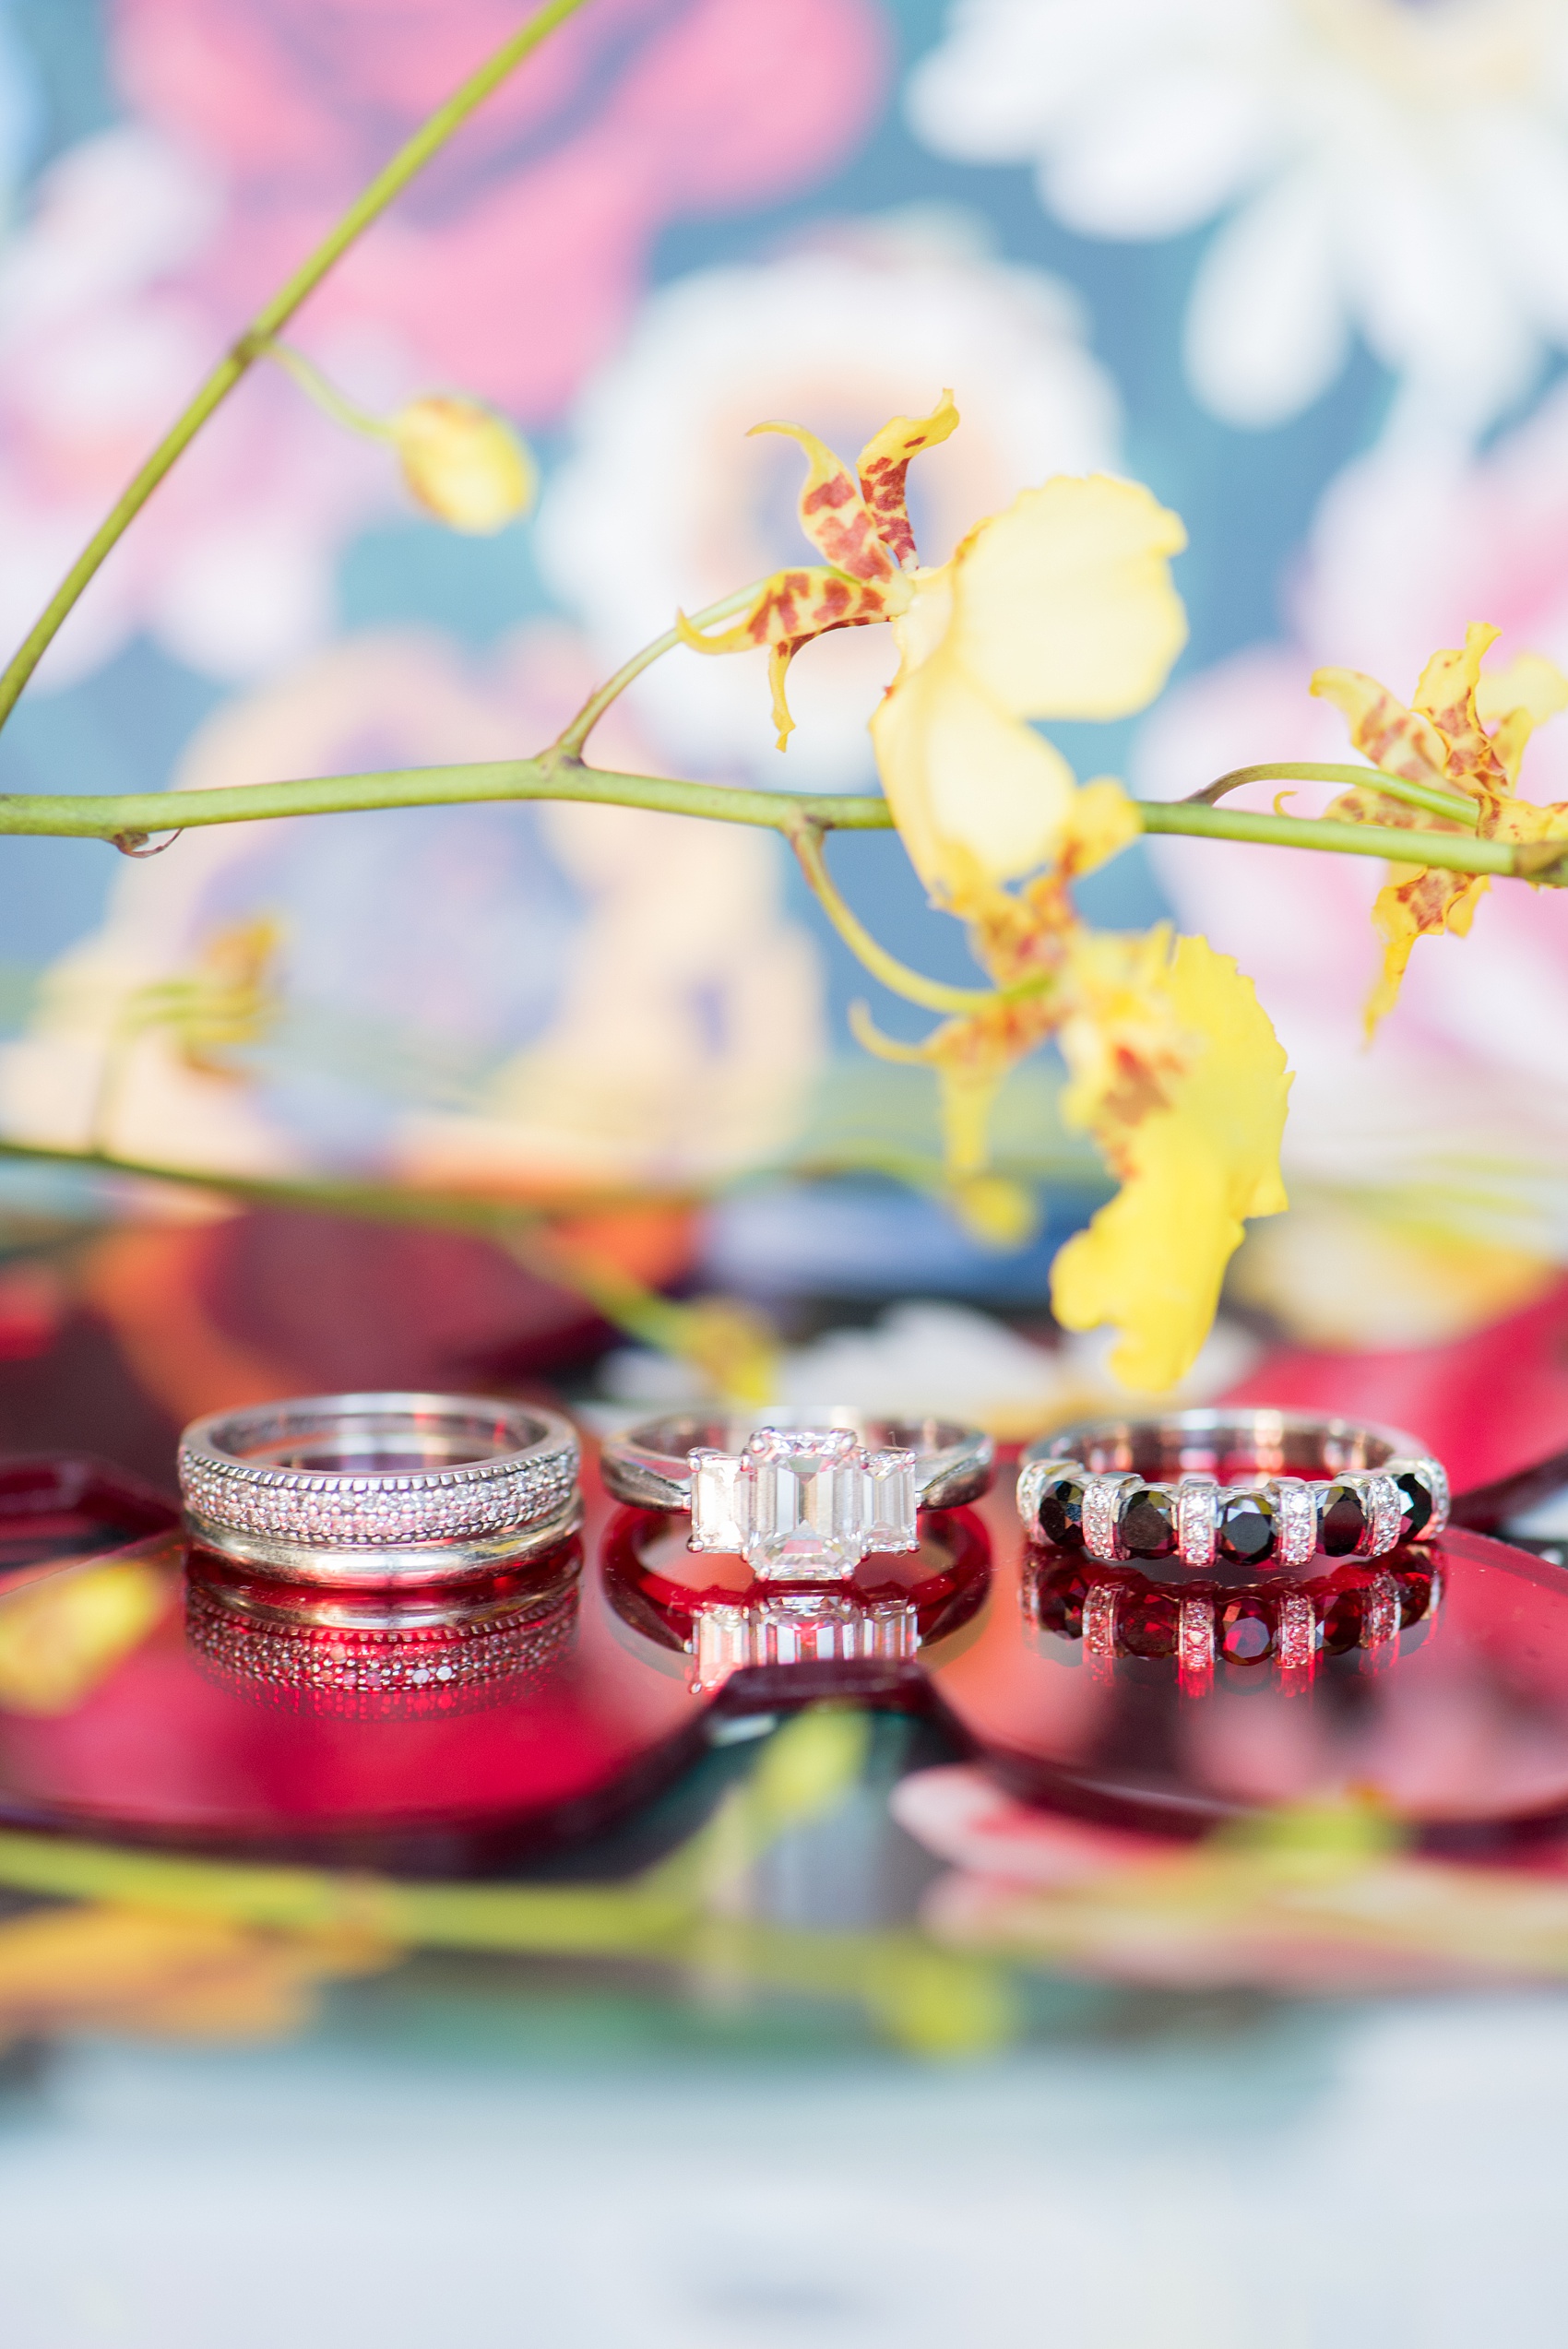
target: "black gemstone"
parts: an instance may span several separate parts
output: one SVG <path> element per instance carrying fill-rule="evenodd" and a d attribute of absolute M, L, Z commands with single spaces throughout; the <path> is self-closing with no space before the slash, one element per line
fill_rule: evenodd
<path fill-rule="evenodd" d="M 1272 1621 L 1268 1610 L 1260 1599 L 1244 1598 L 1228 1602 L 1218 1611 L 1216 1631 L 1218 1650 L 1227 1662 L 1244 1666 L 1263 1662 L 1270 1655 L 1274 1640 Z"/>
<path fill-rule="evenodd" d="M 1116 1631 L 1119 1645 L 1129 1654 L 1155 1660 L 1171 1657 L 1176 1650 L 1179 1609 L 1177 1600 L 1169 1594 L 1146 1588 L 1123 1590 L 1116 1613 Z"/>
<path fill-rule="evenodd" d="M 1218 1528 L 1218 1555 L 1231 1562 L 1252 1566 L 1271 1555 L 1275 1541 L 1275 1514 L 1273 1503 L 1261 1492 L 1247 1492 L 1235 1495 L 1221 1504 Z"/>
<path fill-rule="evenodd" d="M 1322 1620 L 1323 1647 L 1326 1653 L 1337 1655 L 1350 1652 L 1360 1646 L 1363 1619 L 1363 1594 L 1358 1587 L 1338 1591 L 1328 1602 L 1324 1610 Z"/>
<path fill-rule="evenodd" d="M 1040 1497 L 1038 1513 L 1038 1522 L 1041 1536 L 1052 1546 L 1063 1548 L 1078 1548 L 1082 1547 L 1082 1509 L 1085 1484 L 1078 1478 L 1059 1477 L 1047 1484 Z"/>
<path fill-rule="evenodd" d="M 1363 1501 L 1355 1489 L 1343 1484 L 1336 1483 L 1327 1487 L 1323 1495 L 1320 1516 L 1320 1541 L 1324 1553 L 1333 1556 L 1348 1556 L 1355 1552 L 1362 1537 L 1367 1524 Z"/>
<path fill-rule="evenodd" d="M 1176 1505 L 1173 1493 L 1146 1488 L 1134 1489 L 1125 1502 L 1120 1521 L 1121 1545 L 1127 1554 L 1134 1558 L 1159 1559 L 1173 1555 L 1177 1548 Z"/>
<path fill-rule="evenodd" d="M 1395 1572 L 1393 1578 L 1399 1595 L 1401 1629 L 1421 1621 L 1430 1612 L 1432 1602 L 1433 1584 L 1431 1573 L 1423 1569 L 1408 1569 Z"/>
<path fill-rule="evenodd" d="M 1431 1519 L 1433 1505 L 1431 1496 L 1419 1477 L 1409 1470 L 1393 1479 L 1402 1497 L 1400 1540 L 1405 1541 L 1414 1539 L 1424 1530 Z"/>
<path fill-rule="evenodd" d="M 1081 1639 L 1084 1606 L 1089 1585 L 1086 1574 L 1075 1569 L 1059 1569 L 1040 1573 L 1036 1585 L 1036 1618 L 1041 1630 L 1068 1639 Z"/>

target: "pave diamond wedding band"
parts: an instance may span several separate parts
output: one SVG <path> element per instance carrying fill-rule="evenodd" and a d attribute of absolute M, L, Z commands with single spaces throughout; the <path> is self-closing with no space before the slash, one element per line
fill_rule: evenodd
<path fill-rule="evenodd" d="M 869 1552 L 908 1552 L 918 1547 L 917 1510 L 956 1507 L 978 1498 L 990 1485 L 994 1446 L 978 1430 L 943 1420 L 882 1421 L 835 1409 L 791 1422 L 780 1417 L 766 1425 L 680 1416 L 646 1422 L 605 1442 L 602 1465 L 604 1483 L 618 1499 L 643 1507 L 692 1513 L 691 1549 L 740 1554 L 761 1581 L 824 1581 L 848 1578 Z"/>
<path fill-rule="evenodd" d="M 577 1439 L 557 1414 L 508 1402 L 412 1393 L 369 1393 L 290 1400 L 210 1415 L 185 1429 L 177 1462 L 188 1524 L 196 1539 L 224 1556 L 297 1581 L 340 1584 L 443 1582 L 487 1572 L 565 1537 L 580 1516 Z"/>
<path fill-rule="evenodd" d="M 1016 1496 L 1020 1516 L 1029 1535 L 1058 1549 L 1079 1549 L 1095 1561 L 1164 1560 L 1222 1583 L 1278 1566 L 1300 1569 L 1320 1552 L 1333 1558 L 1376 1558 L 1409 1542 L 1432 1540 L 1448 1522 L 1449 1492 L 1446 1472 L 1416 1441 L 1396 1430 L 1343 1419 L 1267 1409 L 1191 1410 L 1147 1420 L 1106 1420 L 1069 1427 L 1030 1445 L 1023 1453 Z"/>

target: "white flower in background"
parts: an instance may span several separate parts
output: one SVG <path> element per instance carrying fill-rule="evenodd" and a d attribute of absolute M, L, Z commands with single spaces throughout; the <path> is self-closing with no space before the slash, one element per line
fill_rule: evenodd
<path fill-rule="evenodd" d="M 953 384 L 964 431 L 925 457 L 911 488 L 919 543 L 928 564 L 943 562 L 978 513 L 1001 511 L 1027 483 L 1115 465 L 1115 400 L 1106 376 L 1084 349 L 1075 304 L 1052 279 L 987 258 L 963 219 L 932 211 L 849 224 L 830 244 L 761 266 L 708 270 L 662 288 L 647 302 L 627 350 L 591 384 L 576 416 L 576 453 L 547 492 L 536 537 L 540 564 L 558 594 L 581 615 L 607 668 L 671 625 L 678 607 L 689 613 L 799 558 L 799 453 L 778 438 L 746 436 L 759 416 L 801 416 L 830 445 L 855 447 L 896 413 L 921 414 Z M 781 762 L 751 660 L 706 662 L 678 652 L 657 665 L 629 696 L 667 756 L 693 769 L 741 765 L 774 785 L 831 789 L 865 783 L 873 769 L 867 721 L 897 663 L 897 647 L 881 629 L 846 631 L 811 647 L 790 675 L 797 730 Z"/>
<path fill-rule="evenodd" d="M 1126 1408 L 1127 1390 L 1109 1370 L 1112 1335 L 1066 1335 L 1055 1347 L 1039 1343 L 974 1307 L 945 1300 L 913 1300 L 892 1306 L 873 1327 L 830 1328 L 810 1343 L 781 1355 L 772 1401 L 803 1411 L 831 1400 L 886 1418 L 944 1416 L 982 1427 L 1002 1441 L 1021 1441 L 1051 1423 Z M 601 1387 L 611 1401 L 599 1411 L 601 1424 L 612 1424 L 616 1406 L 677 1406 L 703 1400 L 703 1391 L 688 1366 L 642 1349 L 624 1348 L 609 1356 L 601 1370 Z M 1253 1367 L 1261 1348 L 1236 1323 L 1218 1323 L 1188 1376 L 1166 1401 L 1173 1407 L 1209 1403 Z"/>
<path fill-rule="evenodd" d="M 0 1127 L 21 1138 L 80 1148 L 104 1102 L 104 1071 L 136 992 L 184 977 L 243 925 L 267 920 L 279 937 L 279 1014 L 254 1056 L 255 1082 L 238 1085 L 193 1067 L 166 1030 L 137 1031 L 113 1082 L 112 1143 L 121 1156 L 251 1171 L 333 1162 L 372 1166 L 421 1181 L 676 1182 L 730 1169 L 787 1143 L 817 1073 L 822 1047 L 819 970 L 813 942 L 780 912 L 778 844 L 762 834 L 612 808 L 490 805 L 387 812 L 184 832 L 162 855 L 122 867 L 101 928 L 54 964 L 29 1033 L 0 1052 Z M 175 788 L 196 790 L 279 775 L 500 758 L 556 731 L 590 681 L 581 645 L 557 625 L 525 630 L 490 670 L 476 672 L 437 635 L 391 631 L 351 640 L 221 710 L 192 742 Z M 614 754 L 647 766 L 636 738 L 611 734 Z"/>
<path fill-rule="evenodd" d="M 74 146 L 42 176 L 32 214 L 0 254 L 0 646 L 18 642 L 110 505 L 190 397 L 235 326 L 233 291 L 202 266 L 223 219 L 223 190 L 190 159 L 146 129 L 123 127 Z M 372 516 L 404 505 L 384 450 L 355 441 L 317 412 L 279 372 L 258 368 L 185 456 L 86 592 L 42 668 L 40 682 L 62 686 L 96 668 L 140 631 L 195 670 L 222 678 L 251 678 L 300 655 L 328 635 L 334 615 L 333 565 L 339 546 Z M 389 343 L 339 340 L 322 359 L 369 395 L 406 388 L 410 365 Z"/>
<path fill-rule="evenodd" d="M 1168 237 L 1224 215 L 1199 267 L 1187 314 L 1186 361 L 1196 394 L 1218 415 L 1242 425 L 1271 425 L 1304 409 L 1339 373 L 1354 328 L 1421 404 L 1479 427 L 1528 390 L 1547 346 L 1568 345 L 1568 9 L 1562 0 L 957 0 L 946 41 L 919 65 L 908 98 L 916 131 L 939 152 L 981 162 L 1035 161 L 1042 203 L 1065 224 L 1087 235 L 1132 239 Z"/>
<path fill-rule="evenodd" d="M 1362 1049 L 1361 1014 L 1383 954 L 1369 916 L 1385 869 L 1376 860 L 1169 838 L 1149 845 L 1183 927 L 1200 930 L 1252 974 L 1297 1074 L 1283 1161 L 1293 1212 L 1250 1238 L 1238 1275 L 1311 1335 L 1338 1341 L 1420 1342 L 1506 1310 L 1568 1253 L 1568 910 L 1562 893 L 1496 883 L 1479 903 L 1468 938 L 1430 940 L 1370 1051 Z M 1407 694 L 1434 647 L 1462 644 L 1467 621 L 1489 619 L 1503 628 L 1497 661 L 1532 651 L 1568 663 L 1568 391 L 1478 460 L 1461 446 L 1398 440 L 1348 469 L 1324 499 L 1292 599 L 1293 640 L 1246 650 L 1177 687 L 1143 727 L 1134 774 L 1146 796 L 1176 798 L 1243 764 L 1350 758 L 1340 712 L 1308 694 L 1314 668 L 1349 662 Z M 1538 732 L 1524 755 L 1521 791 L 1535 801 L 1568 800 L 1568 724 L 1560 719 Z M 1291 807 L 1313 813 L 1332 789 L 1303 783 Z M 1268 807 L 1277 785 L 1234 794 L 1231 805 Z"/>

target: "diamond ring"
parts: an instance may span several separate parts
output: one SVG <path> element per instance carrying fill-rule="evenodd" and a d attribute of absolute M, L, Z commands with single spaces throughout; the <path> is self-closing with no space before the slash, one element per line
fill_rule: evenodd
<path fill-rule="evenodd" d="M 617 1499 L 647 1508 L 692 1513 L 691 1549 L 740 1554 L 759 1580 L 818 1582 L 846 1579 L 871 1552 L 908 1552 L 918 1547 L 917 1510 L 957 1507 L 980 1497 L 990 1485 L 994 1445 L 979 1430 L 942 1420 L 878 1421 L 836 1409 L 790 1423 L 782 1417 L 765 1425 L 680 1416 L 643 1423 L 605 1442 L 603 1481 Z"/>
<path fill-rule="evenodd" d="M 177 1464 L 188 1525 L 196 1541 L 232 1560 L 303 1582 L 365 1586 L 448 1582 L 494 1569 L 564 1538 L 580 1518 L 577 1438 L 566 1420 L 552 1413 L 508 1402 L 410 1393 L 341 1394 L 279 1402 L 209 1415 L 184 1430 Z"/>
<path fill-rule="evenodd" d="M 1275 1409 L 1187 1410 L 1158 1418 L 1098 1421 L 1068 1428 L 1029 1445 L 1023 1453 L 1016 1494 L 1020 1516 L 1030 1536 L 1058 1549 L 1080 1549 L 1095 1561 L 1170 1560 L 1218 1582 L 1246 1580 L 1272 1565 L 1301 1569 L 1319 1552 L 1333 1558 L 1378 1558 L 1410 1541 L 1431 1541 L 1448 1522 L 1449 1490 L 1446 1472 L 1416 1441 L 1393 1430 Z"/>

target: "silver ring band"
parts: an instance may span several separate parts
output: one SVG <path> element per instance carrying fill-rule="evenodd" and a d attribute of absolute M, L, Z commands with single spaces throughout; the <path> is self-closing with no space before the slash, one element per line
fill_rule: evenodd
<path fill-rule="evenodd" d="M 925 1509 L 956 1507 L 980 1498 L 991 1485 L 994 1454 L 993 1440 L 978 1430 L 943 1419 L 882 1420 L 837 1407 L 805 1414 L 783 1409 L 763 1416 L 724 1418 L 689 1414 L 649 1419 L 605 1441 L 600 1466 L 604 1484 L 616 1498 L 630 1504 L 683 1513 L 692 1510 L 694 1453 L 739 1457 L 754 1436 L 775 1433 L 802 1437 L 828 1430 L 848 1432 L 866 1453 L 906 1452 L 913 1456 L 916 1505 Z"/>
<path fill-rule="evenodd" d="M 1335 1557 L 1380 1557 L 1408 1541 L 1431 1541 L 1447 1524 L 1450 1501 L 1446 1471 L 1415 1440 L 1396 1430 L 1360 1422 L 1277 1409 L 1192 1410 L 1147 1419 L 1107 1419 L 1068 1427 L 1029 1445 L 1022 1455 L 1017 1491 L 1019 1515 L 1030 1535 L 1058 1548 L 1080 1548 L 1096 1561 L 1176 1560 L 1190 1572 L 1218 1575 L 1303 1566 L 1319 1552 Z"/>
<path fill-rule="evenodd" d="M 373 1393 L 296 1399 L 210 1415 L 185 1429 L 177 1463 L 189 1527 L 196 1538 L 220 1554 L 291 1579 L 327 1584 L 438 1583 L 485 1572 L 565 1537 L 580 1516 L 577 1438 L 568 1423 L 554 1413 L 504 1401 L 410 1393 Z"/>
<path fill-rule="evenodd" d="M 918 1548 L 917 1510 L 951 1508 L 979 1497 L 991 1482 L 993 1445 L 981 1431 L 942 1420 L 883 1421 L 837 1409 L 800 1417 L 779 1414 L 765 1424 L 681 1416 L 647 1422 L 606 1443 L 603 1481 L 617 1497 L 646 1507 L 691 1513 L 690 1549 L 742 1556 L 758 1580 L 805 1583 L 846 1580 L 870 1552 L 908 1553 Z"/>

